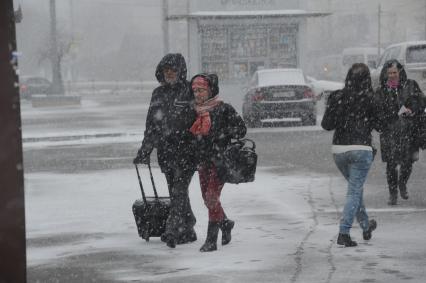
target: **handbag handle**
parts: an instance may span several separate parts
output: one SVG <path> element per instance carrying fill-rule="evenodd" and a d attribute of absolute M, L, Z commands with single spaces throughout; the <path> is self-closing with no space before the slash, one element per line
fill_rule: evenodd
<path fill-rule="evenodd" d="M 256 147 L 256 146 L 254 141 L 250 139 L 246 138 L 242 138 L 244 139 L 238 139 L 233 143 L 238 143 L 242 144 L 243 147 L 246 143 L 246 142 L 250 142 L 252 144 L 251 147 L 254 151 Z"/>

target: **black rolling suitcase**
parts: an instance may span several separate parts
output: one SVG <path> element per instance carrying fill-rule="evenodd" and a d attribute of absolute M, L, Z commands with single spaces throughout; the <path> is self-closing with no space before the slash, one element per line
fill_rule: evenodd
<path fill-rule="evenodd" d="M 142 195 L 142 199 L 139 199 L 134 202 L 132 209 L 134 216 L 139 236 L 148 241 L 150 237 L 159 237 L 165 232 L 166 222 L 170 209 L 170 197 L 158 197 L 152 174 L 151 168 L 150 164 L 148 164 L 151 180 L 152 185 L 154 193 L 154 197 L 146 197 L 137 165 L 135 165 L 136 170 L 141 191 Z"/>

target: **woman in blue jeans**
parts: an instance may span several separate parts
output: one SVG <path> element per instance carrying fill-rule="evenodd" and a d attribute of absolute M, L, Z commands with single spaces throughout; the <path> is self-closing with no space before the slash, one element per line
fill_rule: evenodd
<path fill-rule="evenodd" d="M 371 133 L 373 129 L 381 131 L 382 127 L 379 118 L 380 116 L 378 104 L 375 100 L 371 83 L 371 76 L 368 68 L 365 64 L 357 63 L 352 65 L 347 74 L 345 81 L 345 87 L 330 94 L 328 99 L 324 116 L 321 125 L 326 130 L 334 130 L 332 150 L 333 155 L 336 165 L 348 183 L 346 199 L 342 218 L 340 222 L 339 233 L 337 243 L 348 247 L 357 246 L 357 243 L 350 238 L 350 231 L 355 217 L 362 228 L 364 240 L 370 240 L 372 236 L 372 231 L 376 228 L 377 224 L 375 220 L 369 220 L 364 204 L 363 197 L 363 187 L 374 158 Z"/>

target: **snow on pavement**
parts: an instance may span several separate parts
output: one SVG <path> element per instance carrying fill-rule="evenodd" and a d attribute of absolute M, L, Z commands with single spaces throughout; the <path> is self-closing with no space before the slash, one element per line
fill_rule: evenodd
<path fill-rule="evenodd" d="M 26 189 L 26 211 L 29 267 L 51 264 L 77 255 L 102 253 L 125 254 L 128 260 L 114 262 L 113 266 L 95 262 L 87 262 L 115 281 L 165 282 L 343 282 L 400 282 L 406 280 L 417 282 L 426 275 L 422 264 L 426 249 L 424 243 L 425 211 L 412 208 L 393 210 L 386 207 L 380 210 L 370 210 L 370 216 L 378 219 L 378 229 L 370 242 L 363 241 L 360 230 L 356 223 L 351 235 L 360 245 L 355 248 L 340 248 L 335 243 L 338 227 L 338 221 L 346 192 L 344 179 L 323 175 L 301 172 L 281 176 L 269 173 L 269 168 L 261 168 L 257 171 L 256 182 L 237 185 L 226 184 L 222 196 L 222 202 L 227 215 L 236 222 L 231 243 L 224 247 L 219 244 L 216 252 L 200 253 L 199 249 L 205 238 L 207 226 L 207 212 L 201 197 L 197 174 L 193 178 L 190 188 L 191 203 L 197 218 L 196 230 L 199 239 L 195 242 L 170 249 L 156 237 L 147 242 L 138 237 L 131 209 L 132 202 L 140 196 L 135 170 L 130 169 L 90 172 L 74 175 L 70 174 L 30 173 L 25 175 Z M 161 195 L 166 194 L 166 182 L 158 168 L 154 168 L 154 177 Z M 150 193 L 147 171 L 142 169 L 146 191 Z M 348 277 L 356 280 L 346 281 Z M 403 240 L 405 245 L 398 245 Z"/>

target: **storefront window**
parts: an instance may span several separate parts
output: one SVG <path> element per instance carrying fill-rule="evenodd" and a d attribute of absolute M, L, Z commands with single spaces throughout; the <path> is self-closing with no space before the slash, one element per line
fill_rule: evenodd
<path fill-rule="evenodd" d="M 297 67 L 296 37 L 297 39 L 297 25 L 251 25 L 247 26 L 237 25 L 220 26 L 210 25 L 205 25 L 200 27 L 201 35 L 201 44 L 202 70 L 205 72 L 214 72 L 224 79 L 246 79 L 252 75 L 257 69 L 267 67 Z"/>
<path fill-rule="evenodd" d="M 202 52 L 202 57 L 203 61 L 211 61 L 226 60 L 228 52 L 228 45 L 226 33 L 226 29 L 222 27 L 210 26 L 202 28 L 201 32 L 202 38 L 201 42 Z"/>
<path fill-rule="evenodd" d="M 216 73 L 219 77 L 219 79 L 229 78 L 229 70 L 228 63 L 226 62 L 203 62 L 202 65 L 202 72 L 209 73 Z"/>
<path fill-rule="evenodd" d="M 256 57 L 267 56 L 267 43 L 268 35 L 266 27 L 252 27 L 248 28 L 231 28 L 230 36 L 231 44 L 231 57 L 239 58 L 252 57 Z"/>
<path fill-rule="evenodd" d="M 248 66 L 246 62 L 235 62 L 233 66 L 233 77 L 237 79 L 243 79 L 247 77 L 249 73 L 248 72 Z"/>
<path fill-rule="evenodd" d="M 293 57 L 296 52 L 296 43 L 297 27 L 278 27 L 276 28 L 271 28 L 270 33 L 270 50 L 271 52 L 270 57 L 275 58 L 289 58 Z"/>

